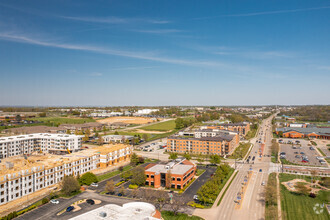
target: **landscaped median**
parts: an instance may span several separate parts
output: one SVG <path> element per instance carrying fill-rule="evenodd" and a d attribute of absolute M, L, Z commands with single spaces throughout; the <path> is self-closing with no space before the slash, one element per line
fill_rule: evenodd
<path fill-rule="evenodd" d="M 267 187 L 266 185 L 265 196 L 265 219 L 267 220 L 278 219 L 278 215 L 277 192 L 277 186 L 276 173 L 272 173 L 268 176 Z"/>
<path fill-rule="evenodd" d="M 233 173 L 234 171 L 235 170 L 228 165 L 226 164 L 224 165 L 220 165 L 217 169 L 213 176 L 203 185 L 200 188 L 197 193 L 198 197 L 200 201 L 204 207 L 199 207 L 202 208 L 210 208 L 215 201 L 218 195 L 226 183 Z M 191 206 L 196 207 L 195 203 L 190 203 Z"/>

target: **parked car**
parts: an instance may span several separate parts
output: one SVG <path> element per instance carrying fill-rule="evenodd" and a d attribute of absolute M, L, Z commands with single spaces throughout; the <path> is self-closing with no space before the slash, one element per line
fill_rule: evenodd
<path fill-rule="evenodd" d="M 310 147 L 310 150 L 316 150 L 312 147 Z"/>
<path fill-rule="evenodd" d="M 326 161 L 324 160 L 319 160 L 319 161 L 322 165 L 326 164 Z"/>
<path fill-rule="evenodd" d="M 259 169 L 259 172 L 262 172 L 262 169 Z"/>
<path fill-rule="evenodd" d="M 300 158 L 300 156 L 298 155 L 296 155 L 295 158 Z"/>
<path fill-rule="evenodd" d="M 69 206 L 68 208 L 67 206 L 66 212 L 71 212 L 74 208 L 74 206 Z"/>
<path fill-rule="evenodd" d="M 194 195 L 193 198 L 194 200 L 198 200 L 198 195 Z"/>
<path fill-rule="evenodd" d="M 120 196 L 124 196 L 120 193 L 118 193 L 117 196 L 122 197 Z"/>
<path fill-rule="evenodd" d="M 294 152 L 294 154 L 298 154 L 298 152 Z"/>
<path fill-rule="evenodd" d="M 55 204 L 59 204 L 59 201 L 58 200 L 52 199 L 51 201 L 50 199 L 50 203 Z"/>
<path fill-rule="evenodd" d="M 323 158 L 324 157 L 317 156 L 316 159 L 318 160 L 322 160 Z"/>
<path fill-rule="evenodd" d="M 87 199 L 86 202 L 91 205 L 94 205 L 95 203 L 95 201 L 91 199 Z"/>
<path fill-rule="evenodd" d="M 265 186 L 265 181 L 264 181 L 260 184 L 263 186 Z"/>
<path fill-rule="evenodd" d="M 98 187 L 98 184 L 97 183 L 93 183 L 89 186 L 96 187 Z"/>
<path fill-rule="evenodd" d="M 304 152 L 300 152 L 300 154 L 304 155 L 305 153 Z"/>

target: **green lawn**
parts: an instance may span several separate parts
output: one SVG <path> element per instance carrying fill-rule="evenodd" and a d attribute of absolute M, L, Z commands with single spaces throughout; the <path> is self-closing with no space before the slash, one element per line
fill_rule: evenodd
<path fill-rule="evenodd" d="M 265 196 L 266 194 L 265 203 L 266 201 L 265 212 L 265 219 L 267 220 L 278 219 L 278 211 L 277 194 L 277 190 L 276 192 L 277 186 L 276 173 L 271 173 L 268 177 L 268 183 L 267 181 L 266 191 Z"/>
<path fill-rule="evenodd" d="M 146 126 L 141 128 L 142 130 L 153 131 L 167 131 L 175 129 L 176 126 L 175 121 L 176 120 L 170 120 L 168 121 L 162 122 L 152 125 Z"/>
<path fill-rule="evenodd" d="M 200 220 L 204 219 L 196 216 L 188 216 L 187 214 L 181 213 L 177 213 L 177 215 L 174 215 L 174 213 L 169 211 L 162 211 L 161 214 L 163 219 L 166 220 Z"/>
<path fill-rule="evenodd" d="M 308 196 L 290 192 L 281 184 L 280 188 L 281 198 L 282 219 L 287 220 L 315 219 L 326 220 L 330 218 L 326 208 L 324 208 L 322 213 L 318 214 L 314 213 L 313 207 L 317 204 L 324 204 L 322 203 L 328 204 L 330 196 L 330 191 L 319 191 L 316 198 L 312 198 Z M 286 174 L 280 174 L 280 182 L 283 182 L 297 178 L 301 179 L 305 179 L 310 181 L 310 177 L 306 176 L 301 176 L 297 177 L 296 175 Z"/>
<path fill-rule="evenodd" d="M 235 159 L 244 158 L 244 157 L 248 151 L 251 145 L 250 143 L 240 143 L 238 147 L 234 150 L 233 154 L 226 158 L 232 159 Z"/>
<path fill-rule="evenodd" d="M 31 120 L 36 121 L 41 121 L 45 123 L 52 124 L 81 124 L 89 122 L 95 122 L 95 120 L 90 118 L 75 118 L 57 117 L 37 117 L 39 118 L 34 118 Z"/>
<path fill-rule="evenodd" d="M 326 156 L 326 154 L 319 148 L 317 148 L 318 150 L 322 155 L 322 156 Z"/>
<path fill-rule="evenodd" d="M 97 176 L 98 181 L 102 181 L 106 179 L 110 178 L 119 174 L 128 170 L 132 169 L 133 167 L 129 165 L 128 165 L 124 167 L 122 172 L 118 170 L 117 170 L 107 173 L 100 175 Z"/>

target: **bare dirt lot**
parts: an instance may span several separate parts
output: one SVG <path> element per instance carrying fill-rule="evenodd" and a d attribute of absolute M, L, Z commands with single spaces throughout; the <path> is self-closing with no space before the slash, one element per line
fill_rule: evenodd
<path fill-rule="evenodd" d="M 139 117 L 110 117 L 108 118 L 97 120 L 97 122 L 102 123 L 109 123 L 120 122 L 128 124 L 146 124 L 156 121 L 149 118 Z"/>

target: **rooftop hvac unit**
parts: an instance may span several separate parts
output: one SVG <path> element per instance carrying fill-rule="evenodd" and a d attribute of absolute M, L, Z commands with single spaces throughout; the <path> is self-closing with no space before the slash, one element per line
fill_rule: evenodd
<path fill-rule="evenodd" d="M 100 211 L 99 216 L 105 218 L 107 215 L 107 213 L 105 212 L 101 212 Z"/>

